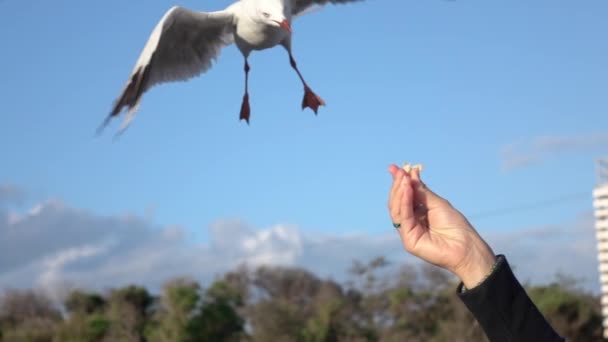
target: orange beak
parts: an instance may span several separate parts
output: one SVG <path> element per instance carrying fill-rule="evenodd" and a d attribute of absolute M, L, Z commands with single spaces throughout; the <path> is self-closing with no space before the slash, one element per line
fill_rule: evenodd
<path fill-rule="evenodd" d="M 279 25 L 280 27 L 284 29 L 290 33 L 292 33 L 292 29 L 291 26 L 287 20 L 283 20 L 282 22 L 276 21 Z"/>

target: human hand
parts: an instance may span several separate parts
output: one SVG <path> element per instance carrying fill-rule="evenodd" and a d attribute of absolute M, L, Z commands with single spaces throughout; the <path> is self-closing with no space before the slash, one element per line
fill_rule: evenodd
<path fill-rule="evenodd" d="M 496 260 L 496 256 L 491 249 L 462 214 L 447 201 L 430 190 L 422 181 L 420 177 L 420 169 L 416 168 L 407 171 L 394 165 L 390 165 L 389 171 L 393 177 L 393 181 L 389 201 L 389 210 L 393 223 L 401 226 L 397 229 L 400 235 L 404 248 L 412 254 L 430 263 L 446 269 L 459 277 L 467 288 L 475 287 L 487 276 Z"/>

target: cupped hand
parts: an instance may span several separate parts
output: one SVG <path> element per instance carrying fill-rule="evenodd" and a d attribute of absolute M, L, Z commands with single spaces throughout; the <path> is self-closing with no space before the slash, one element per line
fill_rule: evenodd
<path fill-rule="evenodd" d="M 422 181 L 420 177 L 420 169 L 416 168 L 407 171 L 394 165 L 390 165 L 389 171 L 393 177 L 393 183 L 390 191 L 389 210 L 392 221 L 399 226 L 398 230 L 404 247 L 407 251 L 425 261 L 446 269 L 459 277 L 467 288 L 472 288 L 484 279 L 490 271 L 496 259 L 492 250 L 471 225 L 463 214 L 457 210 L 445 199 L 431 191 Z"/>

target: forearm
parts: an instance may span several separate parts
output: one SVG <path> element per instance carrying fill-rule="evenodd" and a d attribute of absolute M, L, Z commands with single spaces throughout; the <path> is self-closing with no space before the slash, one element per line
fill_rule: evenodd
<path fill-rule="evenodd" d="M 505 257 L 500 254 L 494 271 L 480 284 L 470 289 L 463 290 L 463 282 L 458 287 L 458 295 L 479 323 L 491 341 L 565 341 L 553 329 L 533 303 L 521 285 L 515 277 Z"/>

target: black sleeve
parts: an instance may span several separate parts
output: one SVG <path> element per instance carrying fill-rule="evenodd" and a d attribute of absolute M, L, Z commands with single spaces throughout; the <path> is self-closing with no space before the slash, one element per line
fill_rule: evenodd
<path fill-rule="evenodd" d="M 537 342 L 552 341 L 566 341 L 557 334 L 531 300 L 519 282 L 515 277 L 504 255 L 499 255 L 496 267 L 492 273 L 478 286 L 463 292 L 463 283 L 459 284 L 457 291 L 459 297 L 480 324 L 490 341 L 516 341 L 520 342 L 531 341 Z"/>

